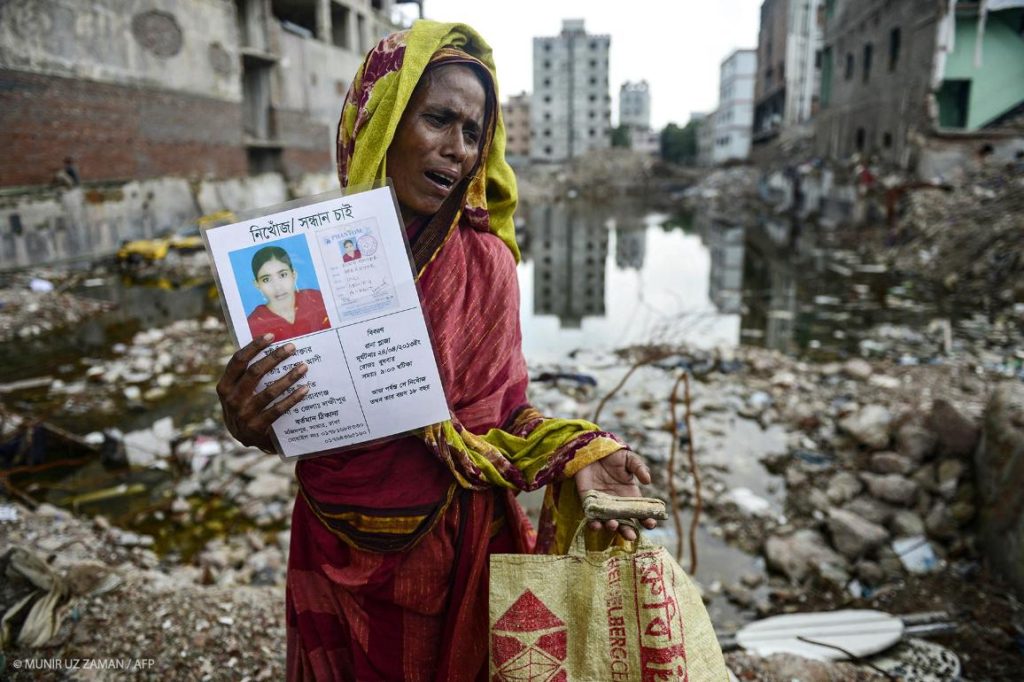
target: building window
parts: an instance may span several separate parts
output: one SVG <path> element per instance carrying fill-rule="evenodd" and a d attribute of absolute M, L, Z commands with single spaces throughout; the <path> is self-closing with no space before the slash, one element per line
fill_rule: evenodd
<path fill-rule="evenodd" d="M 593 77 L 593 76 L 589 78 L 589 83 L 592 85 L 596 85 L 597 81 L 596 77 Z"/>
<path fill-rule="evenodd" d="M 945 80 L 938 93 L 937 98 L 939 109 L 939 126 L 950 128 L 963 128 L 967 125 L 969 108 L 971 80 Z"/>
<path fill-rule="evenodd" d="M 545 52 L 550 52 L 551 48 L 551 44 L 550 42 L 546 42 L 542 44 Z"/>
<path fill-rule="evenodd" d="M 597 64 L 597 60 L 595 59 L 591 59 L 589 62 L 591 68 L 596 68 Z"/>
<path fill-rule="evenodd" d="M 594 137 L 596 136 L 596 132 L 595 129 L 591 128 L 590 130 L 589 128 L 589 137 Z"/>
<path fill-rule="evenodd" d="M 890 31 L 889 46 L 889 72 L 895 71 L 898 62 L 901 44 L 901 30 L 898 26 Z"/>
<path fill-rule="evenodd" d="M 551 101 L 551 97 L 548 95 L 544 95 L 543 99 L 544 103 L 550 103 Z"/>
<path fill-rule="evenodd" d="M 552 153 L 552 147 L 550 146 L 545 146 L 544 151 L 545 155 L 550 156 Z"/>
<path fill-rule="evenodd" d="M 589 101 L 593 102 L 594 101 L 596 100 L 596 95 L 592 94 L 590 95 L 589 96 Z"/>
<path fill-rule="evenodd" d="M 552 84 L 551 83 L 550 78 L 544 78 L 543 81 L 543 86 L 548 87 Z"/>
<path fill-rule="evenodd" d="M 544 60 L 543 65 L 543 66 L 545 69 L 549 69 L 551 67 L 551 63 L 550 60 Z"/>
<path fill-rule="evenodd" d="M 888 149 L 892 147 L 892 143 L 893 141 L 891 133 L 885 132 L 883 135 L 883 144 L 884 148 Z"/>
<path fill-rule="evenodd" d="M 544 129 L 543 133 L 544 137 L 551 137 L 551 130 L 549 129 Z"/>
<path fill-rule="evenodd" d="M 852 53 L 848 52 L 846 58 L 845 79 L 850 81 L 853 77 L 854 71 L 854 57 Z"/>
<path fill-rule="evenodd" d="M 863 75 L 862 79 L 865 83 L 869 81 L 873 54 L 873 43 L 865 43 L 863 50 Z"/>
<path fill-rule="evenodd" d="M 857 128 L 855 136 L 855 147 L 858 152 L 862 152 L 864 150 L 866 139 L 866 134 L 864 128 Z"/>

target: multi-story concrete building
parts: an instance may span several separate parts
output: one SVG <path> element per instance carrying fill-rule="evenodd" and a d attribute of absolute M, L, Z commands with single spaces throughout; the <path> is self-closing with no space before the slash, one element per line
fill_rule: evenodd
<path fill-rule="evenodd" d="M 706 114 L 691 113 L 691 120 L 695 117 L 699 117 L 699 123 L 697 131 L 697 145 L 698 149 L 697 162 L 699 166 L 709 166 L 713 165 L 714 161 L 713 157 L 715 145 L 715 121 L 717 117 L 717 109 Z"/>
<path fill-rule="evenodd" d="M 754 83 L 757 69 L 757 55 L 754 49 L 740 49 L 735 51 L 722 61 L 720 68 L 719 103 L 716 111 L 713 129 L 714 146 L 711 155 L 712 162 L 717 164 L 730 160 L 742 160 L 747 158 L 750 150 L 753 116 Z"/>
<path fill-rule="evenodd" d="M 334 137 L 342 100 L 366 50 L 380 37 L 397 28 L 390 22 L 392 0 L 15 0 L 0 5 L 0 132 L 0 145 L 7 151 L 0 160 L 0 186 L 48 184 L 66 156 L 73 156 L 83 181 L 107 181 L 171 176 L 224 178 L 275 170 L 289 176 L 332 169 Z"/>
<path fill-rule="evenodd" d="M 533 42 L 534 87 L 531 108 L 531 127 L 532 133 L 531 158 L 538 161 L 560 162 L 580 156 L 592 149 L 603 149 L 610 146 L 610 96 L 608 91 L 609 35 L 587 35 L 582 19 L 563 20 L 562 34 L 552 37 L 536 37 Z"/>
<path fill-rule="evenodd" d="M 501 106 L 507 135 L 506 144 L 506 153 L 511 163 L 516 163 L 529 158 L 532 135 L 531 131 L 530 112 L 531 97 L 529 93 L 523 92 L 518 95 L 511 96 L 507 102 Z"/>
<path fill-rule="evenodd" d="M 759 39 L 757 57 L 758 67 L 755 91 L 754 143 L 764 142 L 773 138 L 782 130 L 809 120 L 816 110 L 820 70 L 817 57 L 822 37 L 822 21 L 821 0 L 764 0 L 761 7 Z"/>
<path fill-rule="evenodd" d="M 649 86 L 645 79 L 635 83 L 627 81 L 620 86 L 619 101 L 619 124 L 633 128 L 644 129 L 650 129 L 650 114 L 651 102 Z"/>
<path fill-rule="evenodd" d="M 1008 159 L 1024 146 L 1019 123 L 1024 113 L 1024 0 L 1003 0 L 985 3 L 956 2 L 952 13 L 950 3 L 921 3 L 908 0 L 829 0 L 825 3 L 826 35 L 822 54 L 821 111 L 816 120 L 816 147 L 819 154 L 842 158 L 858 152 L 915 171 L 928 178 L 939 174 L 952 163 L 988 144 L 998 156 Z"/>

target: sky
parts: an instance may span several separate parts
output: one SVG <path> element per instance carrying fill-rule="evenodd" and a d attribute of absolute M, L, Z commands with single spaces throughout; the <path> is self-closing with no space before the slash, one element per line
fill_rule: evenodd
<path fill-rule="evenodd" d="M 559 35 L 564 18 L 584 18 L 587 33 L 611 35 L 609 78 L 613 123 L 618 119 L 618 89 L 624 81 L 647 80 L 651 89 L 652 127 L 659 129 L 671 121 L 683 126 L 693 112 L 708 112 L 717 106 L 719 63 L 736 48 L 756 48 L 761 0 L 517 0 L 502 2 L 491 0 L 423 0 L 426 18 L 466 23 L 476 29 L 493 48 L 502 100 L 523 91 L 532 92 L 532 37 Z M 415 4 L 399 6 L 410 16 L 416 16 Z M 623 7 L 633 8 L 633 12 L 624 12 Z"/>

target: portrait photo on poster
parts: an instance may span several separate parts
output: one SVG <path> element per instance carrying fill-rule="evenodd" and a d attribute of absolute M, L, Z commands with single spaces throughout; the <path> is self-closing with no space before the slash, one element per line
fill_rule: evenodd
<path fill-rule="evenodd" d="M 236 286 L 245 312 L 250 332 L 254 338 L 270 333 L 274 334 L 275 343 L 330 328 L 331 324 L 312 262 L 307 240 L 303 235 L 297 235 L 232 251 L 229 255 Z"/>

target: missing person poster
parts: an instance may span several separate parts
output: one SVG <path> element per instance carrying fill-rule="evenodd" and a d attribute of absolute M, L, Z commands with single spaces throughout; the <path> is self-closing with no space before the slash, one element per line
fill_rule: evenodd
<path fill-rule="evenodd" d="M 257 217 L 206 229 L 204 233 L 231 330 L 239 347 L 266 333 L 274 333 L 274 341 L 266 353 L 286 343 L 294 343 L 297 352 L 268 373 L 257 390 L 288 372 L 297 363 L 305 363 L 309 370 L 297 385 L 309 385 L 308 395 L 272 425 L 280 453 L 286 458 L 325 452 L 401 434 L 445 420 L 450 417 L 424 315 L 419 300 L 403 226 L 390 186 L 348 195 L 322 195 L 309 204 L 271 207 Z"/>

